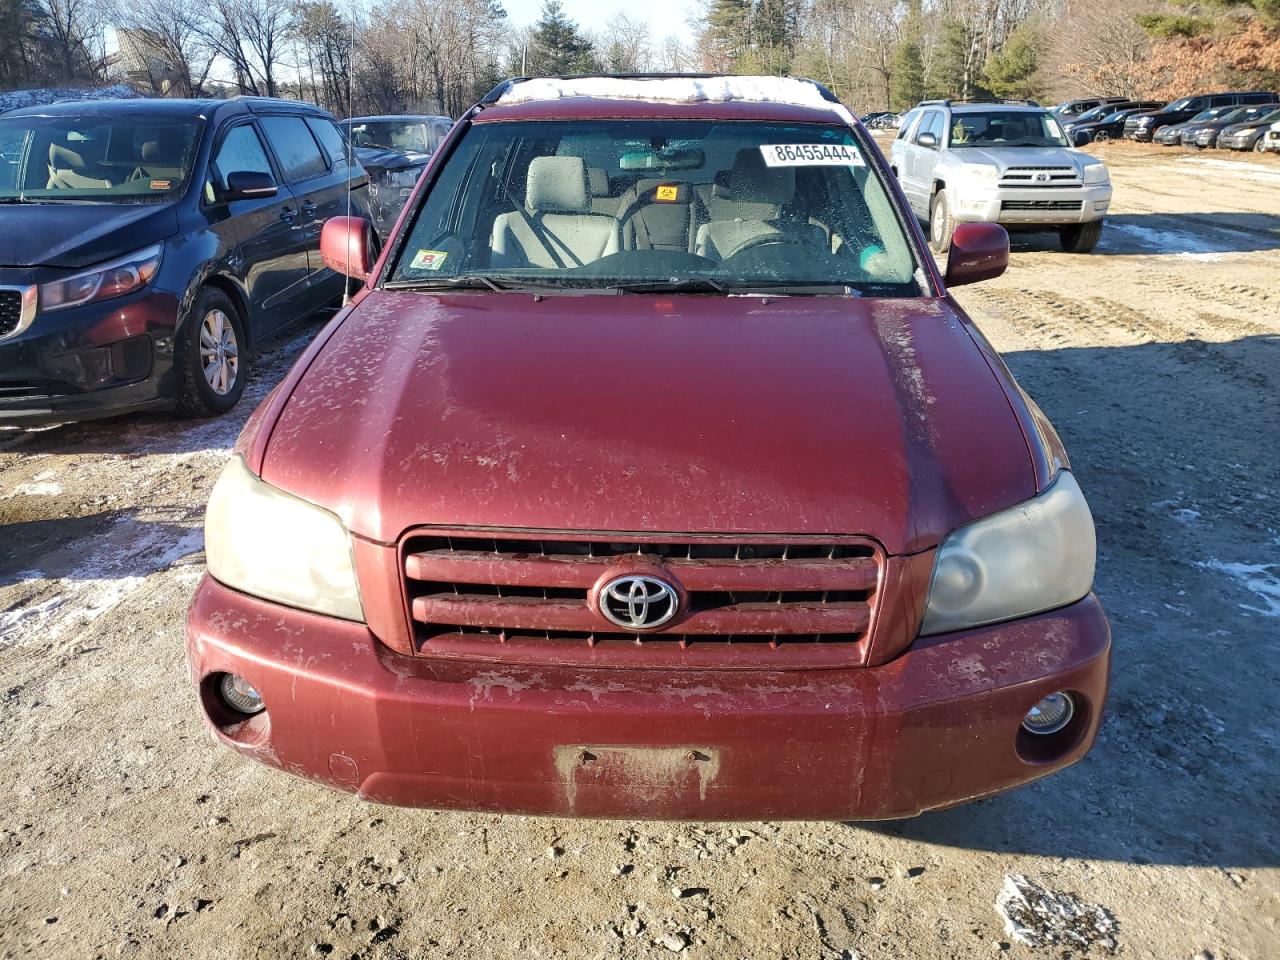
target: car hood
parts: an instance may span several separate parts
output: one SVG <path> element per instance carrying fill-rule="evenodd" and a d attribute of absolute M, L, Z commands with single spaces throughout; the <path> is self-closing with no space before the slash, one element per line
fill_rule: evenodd
<path fill-rule="evenodd" d="M 959 147 L 952 150 L 955 160 L 967 163 L 978 163 L 995 165 L 1001 173 L 1010 167 L 1072 166 L 1079 170 L 1082 166 L 1075 151 L 1059 147 L 1036 148 L 1022 147 Z"/>
<path fill-rule="evenodd" d="M 296 385 L 269 437 L 262 466 L 264 480 L 334 512 L 358 535 L 389 543 L 416 525 L 611 531 L 832 534 L 869 534 L 897 554 L 935 546 L 950 529 L 1035 495 L 1032 458 L 1005 388 L 957 313 L 943 301 L 689 296 L 530 296 L 518 293 L 441 295 L 375 291 L 344 321 Z"/>
<path fill-rule="evenodd" d="M 429 162 L 431 155 L 414 151 L 407 152 L 389 149 L 373 148 L 357 148 L 355 152 L 359 161 L 366 169 L 375 168 L 390 171 L 422 166 Z"/>
<path fill-rule="evenodd" d="M 77 269 L 122 256 L 173 236 L 179 227 L 174 204 L 30 203 L 0 207 L 0 266 L 20 267 L 43 266 Z"/>

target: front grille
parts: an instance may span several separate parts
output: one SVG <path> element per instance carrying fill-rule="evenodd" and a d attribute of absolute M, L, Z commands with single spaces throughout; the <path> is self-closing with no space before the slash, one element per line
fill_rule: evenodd
<path fill-rule="evenodd" d="M 1002 205 L 1002 210 L 1013 211 L 1079 211 L 1082 207 L 1082 200 L 1003 200 Z"/>
<path fill-rule="evenodd" d="M 882 563 L 876 548 L 868 542 L 833 538 L 812 541 L 703 538 L 661 542 L 642 539 L 548 539 L 507 534 L 504 538 L 465 536 L 410 536 L 402 550 L 407 609 L 419 654 L 495 656 L 505 659 L 555 659 L 570 651 L 590 651 L 593 660 L 639 648 L 696 663 L 766 657 L 835 665 L 858 664 L 864 655 Z M 599 582 L 630 573 L 644 573 L 669 581 L 686 596 L 680 613 L 665 627 L 647 633 L 623 630 L 591 607 L 592 590 Z"/>
<path fill-rule="evenodd" d="M 1074 167 L 1024 166 L 1007 168 L 1001 178 L 1001 185 L 1022 188 L 1046 188 L 1078 185 L 1080 180 Z"/>
<path fill-rule="evenodd" d="M 6 289 L 0 289 L 0 337 L 7 336 L 17 330 L 22 318 L 22 293 L 16 290 Z"/>
<path fill-rule="evenodd" d="M 45 399 L 67 395 L 69 391 L 66 384 L 57 381 L 23 379 L 25 380 L 0 380 L 0 402 L 7 400 L 20 400 Z"/>

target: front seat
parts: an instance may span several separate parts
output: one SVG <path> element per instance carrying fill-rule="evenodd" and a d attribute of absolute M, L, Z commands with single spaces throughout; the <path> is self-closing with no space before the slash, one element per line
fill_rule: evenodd
<path fill-rule="evenodd" d="M 706 203 L 710 220 L 698 227 L 694 249 L 698 255 L 718 260 L 728 259 L 749 243 L 765 236 L 797 236 L 823 246 L 822 239 L 811 224 L 782 220 L 784 209 L 794 198 L 796 186 L 795 169 L 791 167 L 767 167 L 758 148 L 746 148 L 738 151 L 724 186 L 716 185 Z"/>
<path fill-rule="evenodd" d="M 493 266 L 554 268 L 579 266 L 597 259 L 603 254 L 613 232 L 614 217 L 592 212 L 586 165 L 580 157 L 545 156 L 532 159 L 527 173 L 524 209 L 498 216 L 495 220 L 491 237 L 491 262 Z"/>
<path fill-rule="evenodd" d="M 51 144 L 49 151 L 49 176 L 47 189 L 63 188 L 76 189 L 109 188 L 113 186 L 109 179 L 86 176 L 85 171 L 90 169 L 88 162 L 81 154 L 58 144 Z"/>

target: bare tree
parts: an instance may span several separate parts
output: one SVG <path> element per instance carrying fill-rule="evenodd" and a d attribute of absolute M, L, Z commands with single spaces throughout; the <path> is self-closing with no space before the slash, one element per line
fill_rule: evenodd
<path fill-rule="evenodd" d="M 118 0 L 113 6 L 113 15 L 118 29 L 118 40 L 122 55 L 129 46 L 136 46 L 138 59 L 143 60 L 151 52 L 162 61 L 164 68 L 157 77 L 153 71 L 147 71 L 147 80 L 156 94 L 190 97 L 203 95 L 215 55 L 201 28 L 205 9 L 193 0 Z M 138 82 L 131 72 L 129 80 Z"/>
<path fill-rule="evenodd" d="M 647 22 L 619 13 L 606 24 L 605 28 L 593 37 L 593 41 L 603 60 L 606 68 L 611 72 L 630 73 L 651 71 L 655 57 L 653 44 Z"/>
<path fill-rule="evenodd" d="M 228 63 L 241 93 L 275 97 L 279 91 L 278 69 L 282 67 L 287 44 L 294 26 L 293 14 L 289 8 L 273 0 L 211 0 L 209 18 L 200 22 L 199 33 L 217 55 Z"/>

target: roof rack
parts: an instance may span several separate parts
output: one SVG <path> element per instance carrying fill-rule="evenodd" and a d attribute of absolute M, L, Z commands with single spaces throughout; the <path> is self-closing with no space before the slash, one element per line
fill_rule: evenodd
<path fill-rule="evenodd" d="M 1037 108 L 1041 106 L 1037 101 L 1029 99 L 999 98 L 972 98 L 970 99 L 941 99 L 923 100 L 916 106 L 940 106 L 949 107 L 954 105 L 977 104 L 994 104 L 1019 105 Z"/>
<path fill-rule="evenodd" d="M 711 79 L 727 75 L 720 73 L 690 72 L 641 72 L 619 73 L 600 72 L 596 73 L 551 75 L 540 77 L 520 76 L 512 77 L 500 82 L 479 100 L 477 106 L 482 107 L 496 103 L 501 97 L 519 83 L 535 79 L 567 80 L 592 78 L 634 80 L 695 79 Z M 804 77 L 797 77 L 793 79 L 811 84 L 816 87 L 824 99 L 833 103 L 839 103 L 838 99 L 823 83 Z"/>

